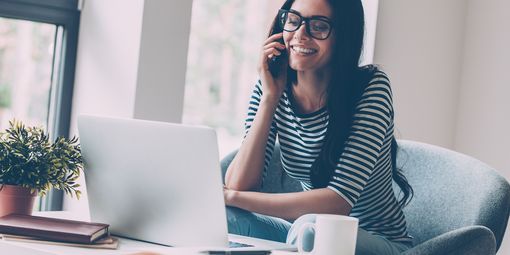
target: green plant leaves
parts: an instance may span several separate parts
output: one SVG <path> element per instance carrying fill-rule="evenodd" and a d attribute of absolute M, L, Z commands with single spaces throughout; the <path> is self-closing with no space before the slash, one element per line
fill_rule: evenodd
<path fill-rule="evenodd" d="M 15 120 L 10 122 L 10 127 L 4 132 L 0 134 L 0 184 L 17 185 L 37 190 L 40 195 L 44 195 L 52 188 L 62 190 L 67 194 L 78 197 L 82 194 L 78 189 L 80 185 L 75 183 L 79 176 L 81 170 L 83 170 L 83 161 L 81 155 L 81 149 L 76 136 L 70 139 L 59 137 L 51 144 L 48 134 L 40 127 L 27 127 L 21 122 Z"/>

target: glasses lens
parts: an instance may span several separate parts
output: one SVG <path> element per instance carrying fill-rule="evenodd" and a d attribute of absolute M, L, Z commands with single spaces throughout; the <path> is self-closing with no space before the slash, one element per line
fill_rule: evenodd
<path fill-rule="evenodd" d="M 331 28 L 330 24 L 324 21 L 325 20 L 315 19 L 311 19 L 309 23 L 311 36 L 318 39 L 323 39 L 327 38 L 330 32 Z"/>
<path fill-rule="evenodd" d="M 301 18 L 299 15 L 289 12 L 288 12 L 286 16 L 287 16 L 285 21 L 283 29 L 286 31 L 290 32 L 295 31 L 298 29 L 302 22 Z"/>

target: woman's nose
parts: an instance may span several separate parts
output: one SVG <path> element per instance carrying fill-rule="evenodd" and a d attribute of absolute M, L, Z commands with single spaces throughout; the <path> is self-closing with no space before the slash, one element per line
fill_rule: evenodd
<path fill-rule="evenodd" d="M 294 33 L 294 37 L 299 40 L 308 39 L 309 39 L 309 36 L 306 30 L 306 23 L 304 20 L 301 24 L 301 25 Z"/>

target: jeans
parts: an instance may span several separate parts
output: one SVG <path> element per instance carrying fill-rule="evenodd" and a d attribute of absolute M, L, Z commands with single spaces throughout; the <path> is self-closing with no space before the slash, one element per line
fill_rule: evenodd
<path fill-rule="evenodd" d="M 253 237 L 281 242 L 286 242 L 287 234 L 292 224 L 285 220 L 278 218 L 254 213 L 234 207 L 227 207 L 227 212 L 228 232 L 234 234 Z"/>
<path fill-rule="evenodd" d="M 297 233 L 301 225 L 307 222 L 315 222 L 315 215 L 310 214 L 300 218 L 293 223 L 287 221 L 279 218 L 259 214 L 250 212 L 237 208 L 231 207 L 227 207 L 227 213 L 228 229 L 229 233 L 288 243 L 294 244 Z M 374 235 L 358 227 L 356 246 L 356 255 L 388 255 L 399 254 L 412 247 L 411 245 L 397 242 L 392 242 L 381 236 Z M 308 251 L 313 247 L 303 247 Z M 310 238 L 312 237 L 304 235 L 304 238 Z"/>

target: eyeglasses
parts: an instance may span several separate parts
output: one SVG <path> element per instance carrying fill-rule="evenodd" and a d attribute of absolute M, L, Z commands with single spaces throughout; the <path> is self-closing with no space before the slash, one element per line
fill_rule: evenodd
<path fill-rule="evenodd" d="M 280 27 L 285 31 L 289 32 L 293 32 L 298 30 L 304 22 L 306 31 L 310 36 L 316 39 L 320 40 L 324 40 L 328 38 L 331 34 L 332 26 L 331 21 L 327 17 L 321 16 L 313 16 L 309 18 L 302 17 L 297 11 L 291 10 L 286 10 L 280 9 L 278 13 L 278 19 Z"/>

